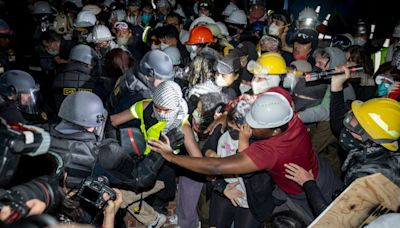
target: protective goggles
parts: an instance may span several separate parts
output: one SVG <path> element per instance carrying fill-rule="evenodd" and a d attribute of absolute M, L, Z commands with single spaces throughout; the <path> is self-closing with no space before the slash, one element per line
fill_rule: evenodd
<path fill-rule="evenodd" d="M 220 60 L 217 60 L 217 61 L 214 66 L 214 70 L 221 74 L 229 74 L 233 73 L 234 70 L 233 69 L 230 65 Z"/>
<path fill-rule="evenodd" d="M 271 74 L 271 69 L 270 67 L 266 67 L 259 63 L 253 60 L 251 60 L 247 65 L 247 70 L 255 75 L 278 75 L 276 74 Z"/>
<path fill-rule="evenodd" d="M 353 113 L 354 112 L 349 112 L 345 117 L 345 118 L 343 121 L 344 126 L 349 130 L 352 132 L 353 132 L 362 137 L 362 142 L 367 142 L 365 141 L 370 140 L 378 144 L 392 143 L 397 140 L 393 139 L 375 139 L 370 136 L 362 127 L 357 120 Z"/>
<path fill-rule="evenodd" d="M 341 35 L 338 35 L 334 37 L 333 38 L 331 42 L 333 46 L 337 46 L 346 47 L 350 46 L 352 43 L 350 39 L 346 37 Z"/>
<path fill-rule="evenodd" d="M 114 28 L 120 30 L 128 30 L 128 28 L 129 28 L 127 23 L 123 22 L 117 22 L 114 24 Z"/>

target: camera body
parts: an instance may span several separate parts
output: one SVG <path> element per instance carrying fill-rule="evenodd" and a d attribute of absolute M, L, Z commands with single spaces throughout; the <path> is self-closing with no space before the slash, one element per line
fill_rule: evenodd
<path fill-rule="evenodd" d="M 116 194 L 114 190 L 108 186 L 109 184 L 108 178 L 104 176 L 100 176 L 96 178 L 88 177 L 84 180 L 82 182 L 79 188 L 77 195 L 79 199 L 84 201 L 96 207 L 97 208 L 103 208 L 105 205 L 107 201 L 103 198 L 103 194 L 106 193 L 110 196 L 110 200 L 115 200 L 116 198 Z"/>
<path fill-rule="evenodd" d="M 8 190 L 1 190 L 0 195 L 0 209 L 4 207 L 4 206 L 8 206 L 9 207 L 11 212 L 17 212 L 14 214 L 18 215 L 12 218 L 7 222 L 13 222 L 17 220 L 26 216 L 29 212 L 29 208 L 25 205 L 26 200 L 20 195 L 18 191 Z"/>

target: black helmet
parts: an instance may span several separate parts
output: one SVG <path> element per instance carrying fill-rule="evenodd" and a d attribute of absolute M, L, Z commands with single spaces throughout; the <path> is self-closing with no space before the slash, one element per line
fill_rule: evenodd
<path fill-rule="evenodd" d="M 11 96 L 15 96 L 18 103 L 18 108 L 23 112 L 33 114 L 37 113 L 37 107 L 36 109 L 37 100 L 37 96 L 40 89 L 33 78 L 29 73 L 19 70 L 9 70 L 3 74 L 0 78 L 0 95 L 7 97 Z"/>

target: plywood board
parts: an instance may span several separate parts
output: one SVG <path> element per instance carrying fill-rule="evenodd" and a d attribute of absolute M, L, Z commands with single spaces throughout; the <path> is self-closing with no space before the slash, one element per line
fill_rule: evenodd
<path fill-rule="evenodd" d="M 372 210 L 379 205 L 381 205 L 386 208 L 396 211 L 400 204 L 400 188 L 380 173 L 378 173 L 357 179 L 338 196 L 330 205 L 309 227 L 315 228 L 324 227 L 322 228 L 337 227 L 359 227 L 369 216 Z"/>

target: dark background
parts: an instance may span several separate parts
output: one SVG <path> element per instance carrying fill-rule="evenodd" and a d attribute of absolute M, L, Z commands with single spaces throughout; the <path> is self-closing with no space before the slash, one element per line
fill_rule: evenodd
<path fill-rule="evenodd" d="M 351 33 L 351 29 L 360 18 L 369 23 L 376 23 L 375 37 L 383 39 L 391 35 L 394 27 L 398 22 L 400 15 L 400 9 L 395 5 L 397 0 L 304 0 L 288 0 L 289 11 L 293 14 L 293 18 L 296 19 L 300 11 L 307 6 L 314 8 L 319 4 L 321 7 L 320 20 L 322 21 L 328 12 L 332 14 L 328 29 L 328 33 L 335 34 L 348 32 Z M 32 48 L 32 35 L 34 31 L 35 25 L 32 15 L 31 16 L 29 6 L 34 0 L 0 0 L 0 18 L 5 19 L 9 24 L 16 34 L 14 42 L 18 53 L 29 53 Z M 217 20 L 221 20 L 220 12 L 224 9 L 229 0 L 214 0 L 215 8 L 215 16 Z M 284 4 L 284 0 L 266 0 L 267 9 L 281 10 Z M 187 11 L 193 10 L 194 0 L 178 0 L 177 2 L 183 5 Z M 243 9 L 248 9 L 246 1 L 237 0 L 237 5 Z M 53 0 L 51 4 L 56 5 L 61 4 L 61 0 Z"/>

